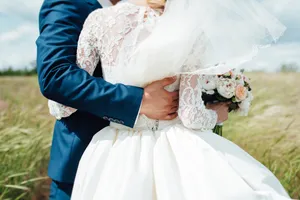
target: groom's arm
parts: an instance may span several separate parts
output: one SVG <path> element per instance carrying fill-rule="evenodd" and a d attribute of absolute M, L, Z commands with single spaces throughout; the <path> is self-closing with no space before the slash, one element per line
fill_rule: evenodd
<path fill-rule="evenodd" d="M 40 35 L 37 41 L 37 58 L 38 74 L 40 89 L 43 95 L 47 98 L 68 106 L 84 111 L 86 111 L 103 118 L 110 118 L 119 120 L 129 127 L 133 127 L 140 108 L 143 95 L 143 89 L 141 88 L 119 84 L 114 85 L 107 82 L 101 78 L 97 78 L 89 75 L 86 71 L 80 68 L 76 64 L 76 60 L 77 42 L 85 19 L 89 13 L 89 5 L 84 1 L 60 0 L 45 0 L 40 12 Z"/>

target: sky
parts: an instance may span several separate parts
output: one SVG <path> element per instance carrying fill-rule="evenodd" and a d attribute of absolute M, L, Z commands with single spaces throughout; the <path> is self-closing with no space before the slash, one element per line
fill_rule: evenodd
<path fill-rule="evenodd" d="M 0 69 L 8 66 L 12 66 L 15 68 L 23 68 L 29 65 L 30 62 L 36 59 L 36 47 L 35 42 L 38 36 L 38 13 L 43 0 L 0 0 Z M 267 8 L 276 16 L 277 16 L 282 23 L 287 26 L 287 30 L 285 34 L 276 45 L 261 51 L 258 55 L 248 66 L 254 69 L 263 69 L 267 71 L 273 71 L 282 64 L 297 63 L 300 65 L 300 0 L 263 0 L 265 3 Z M 275 4 L 279 2 L 285 2 L 280 4 Z"/>

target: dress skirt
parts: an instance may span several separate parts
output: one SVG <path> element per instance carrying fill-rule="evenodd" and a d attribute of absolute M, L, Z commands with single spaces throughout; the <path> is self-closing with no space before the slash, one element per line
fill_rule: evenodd
<path fill-rule="evenodd" d="M 264 166 L 235 144 L 226 139 L 215 134 L 211 131 L 197 131 L 188 129 L 179 123 L 174 125 L 167 126 L 155 131 L 144 129 L 130 129 L 120 125 L 112 124 L 97 133 L 94 137 L 84 153 L 80 162 L 76 177 L 72 196 L 72 200 L 286 200 L 290 198 L 276 177 Z"/>

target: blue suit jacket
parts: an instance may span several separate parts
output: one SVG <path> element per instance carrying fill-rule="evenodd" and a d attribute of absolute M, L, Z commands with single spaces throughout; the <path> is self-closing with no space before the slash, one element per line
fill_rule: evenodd
<path fill-rule="evenodd" d="M 44 0 L 40 13 L 39 20 L 40 35 L 37 41 L 37 59 L 39 83 L 42 94 L 47 98 L 71 107 L 78 109 L 78 111 L 67 118 L 57 121 L 55 125 L 48 172 L 49 176 L 56 181 L 73 183 L 79 161 L 84 151 L 94 134 L 109 124 L 109 121 L 119 122 L 133 128 L 139 110 L 143 94 L 144 89 L 120 84 L 113 85 L 102 79 L 102 73 L 101 66 L 98 66 L 93 76 L 91 76 L 85 71 L 79 68 L 76 64 L 76 58 L 77 42 L 84 22 L 87 17 L 92 11 L 101 7 L 97 0 Z"/>

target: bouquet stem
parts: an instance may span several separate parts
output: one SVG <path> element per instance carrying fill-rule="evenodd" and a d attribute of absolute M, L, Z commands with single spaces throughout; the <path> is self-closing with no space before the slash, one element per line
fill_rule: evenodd
<path fill-rule="evenodd" d="M 223 123 L 217 123 L 213 130 L 213 132 L 219 135 L 220 136 L 224 135 L 223 134 L 222 132 L 223 130 Z"/>

